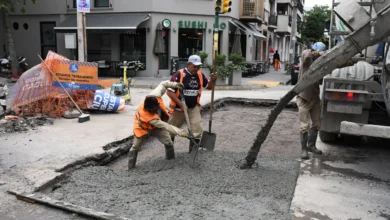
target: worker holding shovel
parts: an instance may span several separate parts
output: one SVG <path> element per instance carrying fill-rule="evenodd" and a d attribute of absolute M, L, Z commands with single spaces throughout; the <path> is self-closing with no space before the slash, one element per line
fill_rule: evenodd
<path fill-rule="evenodd" d="M 212 89 L 215 82 L 217 78 L 217 74 L 212 74 L 209 81 L 204 74 L 199 71 L 201 63 L 201 58 L 197 55 L 193 55 L 189 57 L 187 67 L 176 72 L 172 77 L 171 81 L 185 84 L 184 85 L 183 94 L 184 96 L 186 107 L 188 107 L 187 113 L 188 113 L 190 124 L 190 130 L 193 134 L 195 139 L 195 143 L 199 145 L 202 132 L 201 118 L 200 111 L 200 99 L 202 92 L 203 88 Z M 183 111 L 185 107 L 180 99 L 180 93 L 179 89 L 169 88 L 167 94 L 171 100 L 169 106 L 169 110 L 172 115 L 168 123 L 177 127 L 181 127 L 185 121 L 185 115 Z M 190 140 L 189 148 L 189 152 L 191 152 L 194 142 Z M 172 137 L 172 141 L 174 141 L 174 137 Z"/>
<path fill-rule="evenodd" d="M 296 99 L 299 110 L 300 130 L 301 144 L 302 150 L 301 155 L 301 159 L 309 159 L 308 151 L 317 154 L 322 154 L 322 151 L 316 148 L 316 142 L 318 131 L 320 124 L 320 114 L 321 110 L 320 91 L 319 82 L 307 87 L 304 91 L 298 94 Z M 316 42 L 312 47 L 312 49 L 308 49 L 302 52 L 299 79 L 306 73 L 314 61 L 321 56 L 325 54 L 326 47 L 324 43 L 320 42 Z M 310 120 L 312 122 L 309 124 Z"/>
<path fill-rule="evenodd" d="M 166 123 L 169 119 L 169 115 L 161 97 L 165 94 L 167 88 L 182 88 L 184 84 L 167 80 L 160 83 L 158 87 L 152 91 L 150 95 L 146 96 L 145 100 L 139 107 L 134 117 L 134 137 L 133 144 L 129 152 L 128 169 L 130 170 L 135 167 L 138 154 L 139 151 L 145 138 L 152 135 L 165 145 L 166 160 L 170 160 L 175 158 L 175 155 L 171 135 L 178 135 L 182 137 L 191 138 L 186 130 L 181 129 L 167 123 Z"/>

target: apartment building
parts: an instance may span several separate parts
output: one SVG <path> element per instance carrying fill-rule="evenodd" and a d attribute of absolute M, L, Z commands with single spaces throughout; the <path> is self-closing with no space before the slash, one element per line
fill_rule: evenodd
<path fill-rule="evenodd" d="M 281 62 L 288 62 L 290 53 L 291 31 L 292 27 L 293 5 L 293 0 L 270 0 L 270 19 L 269 28 L 278 27 L 274 31 L 269 40 L 269 45 L 279 52 L 281 60 Z M 297 31 L 295 36 L 297 39 L 295 47 L 297 54 L 300 54 L 302 50 L 305 46 L 299 42 L 301 38 L 301 30 L 304 12 L 304 0 L 297 0 L 298 4 L 297 17 Z"/>
<path fill-rule="evenodd" d="M 189 56 L 200 51 L 205 51 L 209 53 L 208 63 L 212 58 L 214 14 L 214 0 L 163 0 L 90 0 L 91 6 L 91 12 L 86 14 L 87 42 L 87 61 L 107 61 L 107 64 L 124 61 L 140 61 L 145 64 L 146 68 L 137 72 L 137 76 L 155 76 L 158 70 L 161 76 L 169 76 L 173 70 L 172 60 L 174 59 L 179 62 L 179 67 L 185 65 Z M 32 4 L 28 0 L 25 14 L 17 12 L 10 14 L 11 26 L 17 54 L 26 57 L 32 65 L 39 63 L 38 53 L 44 58 L 50 49 L 72 59 L 77 59 L 77 49 L 66 49 L 65 44 L 65 36 L 72 38 L 77 31 L 76 0 L 39 0 L 37 4 Z M 268 40 L 260 31 L 261 24 L 264 20 L 264 0 L 232 0 L 231 12 L 220 17 L 219 21 L 220 37 L 219 42 L 220 48 L 218 53 L 229 55 L 234 41 L 234 33 L 238 28 L 241 32 L 242 54 L 248 61 L 265 58 L 258 55 L 269 49 L 260 47 Z M 163 25 L 162 37 L 165 43 L 165 53 L 159 57 L 153 53 L 154 42 L 156 37 L 156 29 L 158 22 Z"/>

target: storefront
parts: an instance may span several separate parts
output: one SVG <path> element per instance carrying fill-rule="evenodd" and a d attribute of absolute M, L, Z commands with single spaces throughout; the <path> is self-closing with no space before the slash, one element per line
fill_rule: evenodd
<path fill-rule="evenodd" d="M 116 71 L 115 76 L 120 76 L 122 70 L 117 67 L 113 68 L 112 66 L 123 61 L 139 61 L 145 65 L 145 68 L 137 71 L 136 76 L 167 76 L 171 75 L 173 71 L 186 65 L 188 57 L 201 51 L 206 51 L 209 55 L 207 60 L 210 64 L 212 60 L 213 40 L 213 34 L 214 16 L 204 16 L 156 13 L 151 14 L 129 13 L 124 14 L 87 14 L 86 20 L 87 36 L 87 59 L 91 62 L 104 61 L 106 67 L 108 72 Z M 241 41 L 243 56 L 249 61 L 255 59 L 256 43 L 258 39 L 265 39 L 265 37 L 253 26 L 228 17 L 220 17 L 219 26 L 219 53 L 229 57 L 233 43 L 235 30 L 239 28 L 242 34 Z M 70 15 L 54 29 L 60 34 L 73 32 L 77 32 L 76 23 L 76 15 Z M 161 33 L 164 44 L 164 53 L 160 54 L 155 54 L 153 49 L 157 33 Z M 158 22 L 162 24 L 162 31 L 156 32 Z M 58 53 L 69 54 L 69 51 L 60 51 Z M 77 54 L 77 49 L 74 49 L 75 53 Z"/>

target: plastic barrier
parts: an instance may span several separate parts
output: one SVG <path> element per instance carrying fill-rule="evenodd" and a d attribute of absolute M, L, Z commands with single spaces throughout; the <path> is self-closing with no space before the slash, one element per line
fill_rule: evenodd
<path fill-rule="evenodd" d="M 94 99 L 90 108 L 90 109 L 111 112 L 120 112 L 124 110 L 125 106 L 125 100 L 102 91 L 96 91 L 95 94 Z"/>

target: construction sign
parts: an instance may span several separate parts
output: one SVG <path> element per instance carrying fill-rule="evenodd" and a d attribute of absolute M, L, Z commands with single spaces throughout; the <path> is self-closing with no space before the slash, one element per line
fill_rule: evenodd
<path fill-rule="evenodd" d="M 82 62 L 66 60 L 55 60 L 52 67 L 53 72 L 56 76 L 58 78 L 59 82 L 53 79 L 53 85 L 56 87 L 60 87 L 60 81 L 63 86 L 68 89 L 85 90 L 98 90 L 98 64 L 89 62 Z"/>

